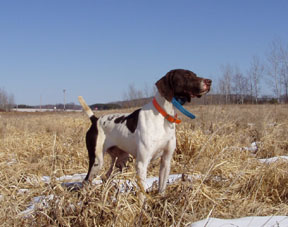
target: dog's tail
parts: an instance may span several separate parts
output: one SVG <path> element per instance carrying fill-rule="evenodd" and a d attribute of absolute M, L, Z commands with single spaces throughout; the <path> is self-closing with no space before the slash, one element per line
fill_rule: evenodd
<path fill-rule="evenodd" d="M 95 117 L 93 111 L 91 109 L 86 103 L 82 96 L 79 96 L 78 99 L 83 109 L 86 113 L 91 120 L 92 115 L 93 116 Z"/>

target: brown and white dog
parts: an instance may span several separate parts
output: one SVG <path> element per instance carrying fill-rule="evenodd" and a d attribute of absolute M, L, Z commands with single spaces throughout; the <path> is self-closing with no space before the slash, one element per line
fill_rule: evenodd
<path fill-rule="evenodd" d="M 88 182 L 92 180 L 103 166 L 103 158 L 104 152 L 110 153 L 112 160 L 111 166 L 106 175 L 108 178 L 112 171 L 116 159 L 115 166 L 121 168 L 126 165 L 130 153 L 136 160 L 136 167 L 138 178 L 144 189 L 147 189 L 146 183 L 147 167 L 151 160 L 161 157 L 160 171 L 159 176 L 159 192 L 161 193 L 165 191 L 167 180 L 170 170 L 170 162 L 174 151 L 176 147 L 175 124 L 180 122 L 175 116 L 175 110 L 171 101 L 173 97 L 180 97 L 190 102 L 192 97 L 200 97 L 209 92 L 212 81 L 208 79 L 201 78 L 189 70 L 177 69 L 169 72 L 156 83 L 158 91 L 155 96 L 153 101 L 130 114 L 111 114 L 102 116 L 98 119 L 85 102 L 83 98 L 79 95 L 79 101 L 85 111 L 91 120 L 92 124 L 86 135 L 86 144 L 89 156 L 89 167 L 87 175 L 84 182 Z"/>

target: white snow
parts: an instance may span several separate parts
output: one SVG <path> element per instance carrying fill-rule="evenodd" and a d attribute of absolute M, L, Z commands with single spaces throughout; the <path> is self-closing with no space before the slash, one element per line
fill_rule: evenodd
<path fill-rule="evenodd" d="M 277 156 L 279 157 L 275 157 L 264 159 L 260 159 L 258 160 L 262 163 L 268 164 L 276 162 L 280 160 L 284 161 L 288 161 L 288 156 Z"/>
<path fill-rule="evenodd" d="M 18 194 L 24 194 L 30 190 L 28 189 L 19 189 L 18 192 Z"/>
<path fill-rule="evenodd" d="M 65 175 L 55 179 L 60 182 L 65 182 L 61 185 L 66 186 L 71 186 L 74 184 L 80 186 L 81 182 L 85 179 L 86 173 L 81 173 L 83 174 Z M 121 180 L 113 180 L 114 183 L 118 184 L 120 188 L 119 189 L 120 192 L 127 192 L 128 188 L 132 189 L 136 184 L 131 182 L 130 180 L 123 180 L 119 179 Z M 153 184 L 157 184 L 158 186 L 158 177 L 151 177 L 146 179 L 146 186 L 148 190 L 152 188 Z M 182 174 L 171 174 L 173 175 L 169 175 L 167 182 L 169 184 L 173 183 L 178 180 L 182 179 Z M 44 183 L 50 183 L 51 179 L 49 176 L 42 176 L 41 179 Z M 198 179 L 202 177 L 198 175 L 188 175 L 190 176 L 186 176 L 188 180 Z M 102 180 L 93 179 L 92 184 L 95 184 L 94 185 L 103 183 L 102 182 Z"/>
<path fill-rule="evenodd" d="M 49 201 L 54 199 L 54 195 L 50 195 L 48 196 L 40 196 L 34 197 L 30 203 L 30 204 L 27 208 L 27 209 L 19 213 L 20 216 L 28 217 L 31 213 L 35 210 L 36 206 L 41 207 L 46 207 L 46 209 L 49 205 L 48 204 Z"/>
<path fill-rule="evenodd" d="M 259 142 L 252 142 L 250 146 L 251 147 L 243 147 L 244 150 L 249 151 L 255 154 L 258 150 L 258 146 Z"/>
<path fill-rule="evenodd" d="M 86 175 L 86 173 L 80 173 L 82 174 L 66 175 L 62 176 L 58 178 L 55 179 L 58 181 L 83 181 Z M 49 176 L 42 176 L 41 179 L 44 183 L 50 183 L 51 179 Z"/>
<path fill-rule="evenodd" d="M 62 187 L 73 187 L 73 186 L 77 189 L 82 187 L 82 182 L 86 175 L 86 173 L 81 173 L 83 174 L 66 175 L 55 179 L 60 182 L 62 182 Z M 50 200 L 54 198 L 54 195 L 50 195 L 48 196 L 38 196 L 33 198 L 26 210 L 22 211 L 19 215 L 23 215 L 26 216 L 30 214 L 35 210 L 36 206 L 47 207 Z M 123 193 L 126 192 L 130 192 L 136 188 L 137 188 L 137 183 L 129 180 L 124 180 L 118 179 L 120 180 L 112 180 L 119 188 L 119 192 Z M 158 185 L 158 177 L 151 177 L 146 180 L 146 184 L 148 191 L 151 190 L 154 184 Z M 171 184 L 183 178 L 183 174 L 173 174 L 168 177 L 167 184 Z M 51 179 L 49 176 L 44 176 L 40 179 L 45 183 L 50 183 Z M 198 179 L 202 176 L 194 175 L 190 175 L 185 177 L 189 180 Z M 93 179 L 92 184 L 102 184 L 102 180 Z M 19 193 L 24 193 L 28 191 L 28 189 L 19 189 Z"/>
<path fill-rule="evenodd" d="M 17 160 L 15 159 L 11 159 L 8 163 L 7 161 L 7 165 L 10 166 L 17 163 Z"/>
<path fill-rule="evenodd" d="M 258 217 L 254 216 L 252 217 L 247 217 L 236 219 L 224 219 L 210 218 L 195 222 L 190 225 L 190 227 L 203 227 L 201 226 L 210 227 L 250 227 L 266 227 L 270 226 L 281 227 L 288 226 L 288 216 L 272 216 Z M 34 212 L 37 207 L 43 208 L 47 208 L 49 205 L 49 201 L 55 199 L 55 195 L 50 195 L 46 196 L 38 196 L 33 198 L 26 210 L 25 210 L 18 214 L 23 217 L 28 217 Z M 62 186 L 66 187 L 75 186 L 75 188 L 79 187 L 79 190 L 82 186 L 82 182 L 86 175 L 86 173 L 81 173 L 83 174 L 66 175 L 55 179 L 60 182 L 62 182 Z M 136 182 L 128 180 L 114 179 L 113 182 L 119 187 L 119 192 L 123 193 L 128 192 L 132 192 L 137 186 Z M 168 177 L 167 183 L 170 184 L 182 179 L 188 180 L 192 182 L 194 180 L 201 179 L 203 176 L 195 174 L 193 175 L 173 174 Z M 151 177 L 146 180 L 147 191 L 152 190 L 154 185 L 157 186 L 159 179 L 158 177 Z M 271 163 L 276 161 L 280 159 L 284 160 L 288 160 L 288 156 L 282 156 L 269 159 L 260 159 L 259 161 L 263 163 Z M 44 176 L 40 179 L 45 183 L 49 183 L 51 179 L 49 176 Z M 102 184 L 102 180 L 93 179 L 92 184 Z M 25 189 L 20 189 L 18 193 L 25 193 L 29 190 Z M 215 176 L 215 180 L 222 181 Z M 0 194 L 0 200 L 4 197 Z"/>
<path fill-rule="evenodd" d="M 288 225 L 288 216 L 261 216 L 263 217 L 256 216 L 252 216 L 250 217 L 245 217 L 237 219 L 224 219 L 210 218 L 199 221 L 191 224 L 190 227 L 242 227 L 287 227 Z"/>

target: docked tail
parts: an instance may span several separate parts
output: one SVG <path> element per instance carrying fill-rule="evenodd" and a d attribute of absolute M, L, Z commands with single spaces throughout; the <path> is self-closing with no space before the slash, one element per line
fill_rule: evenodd
<path fill-rule="evenodd" d="M 86 103 L 82 96 L 79 96 L 78 99 L 80 103 L 83 108 L 83 109 L 89 117 L 90 119 L 93 115 L 94 117 L 94 114 L 90 108 Z"/>

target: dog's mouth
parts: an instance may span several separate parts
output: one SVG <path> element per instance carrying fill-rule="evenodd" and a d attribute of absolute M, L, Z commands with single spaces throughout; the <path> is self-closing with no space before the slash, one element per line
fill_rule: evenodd
<path fill-rule="evenodd" d="M 200 92 L 197 94 L 196 95 L 192 93 L 191 97 L 196 97 L 200 98 L 203 95 L 207 94 L 210 90 L 212 81 L 208 79 L 204 79 L 201 84 Z"/>
<path fill-rule="evenodd" d="M 199 98 L 203 95 L 207 94 L 210 90 L 210 85 L 208 85 L 204 83 L 201 90 L 199 94 L 195 95 L 195 96 Z"/>
<path fill-rule="evenodd" d="M 203 95 L 204 95 L 210 91 L 210 87 L 206 86 L 198 92 L 196 93 L 192 91 L 184 91 L 183 96 L 186 97 L 187 101 L 190 102 L 192 98 L 197 98 L 195 97 L 199 98 Z"/>
<path fill-rule="evenodd" d="M 189 88 L 188 87 L 184 88 L 181 92 L 176 93 L 174 97 L 178 100 L 180 100 L 182 104 L 183 103 L 187 102 L 191 102 L 191 99 L 196 97 L 199 98 L 209 92 L 211 87 L 212 81 L 208 79 L 202 79 L 200 83 L 196 86 Z"/>
<path fill-rule="evenodd" d="M 196 93 L 198 94 L 188 91 L 184 90 L 186 91 L 183 91 L 183 92 L 176 95 L 175 94 L 175 98 L 178 100 L 181 100 L 180 104 L 181 102 L 182 106 L 185 102 L 191 102 L 191 99 L 197 97 L 199 98 L 203 95 L 199 93 L 200 94 Z"/>

